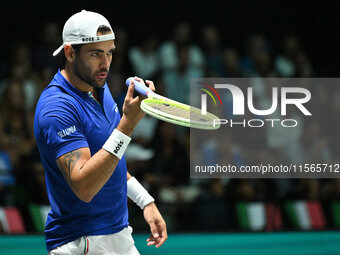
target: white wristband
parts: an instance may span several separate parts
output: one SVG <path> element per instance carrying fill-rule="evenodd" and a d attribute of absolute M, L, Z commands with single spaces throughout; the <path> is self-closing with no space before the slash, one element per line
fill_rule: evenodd
<path fill-rule="evenodd" d="M 121 159 L 122 158 L 127 147 L 131 139 L 130 137 L 124 134 L 116 129 L 114 129 L 110 136 L 105 143 L 102 148 Z"/>
<path fill-rule="evenodd" d="M 154 202 L 154 199 L 142 185 L 133 177 L 131 177 L 127 182 L 127 196 L 131 199 L 142 209 L 144 209 L 144 207 L 152 202 Z"/>

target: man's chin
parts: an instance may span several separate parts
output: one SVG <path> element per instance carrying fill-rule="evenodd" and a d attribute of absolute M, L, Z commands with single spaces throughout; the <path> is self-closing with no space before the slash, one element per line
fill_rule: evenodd
<path fill-rule="evenodd" d="M 97 81 L 94 86 L 96 88 L 101 88 L 105 85 L 106 81 L 106 79 L 102 80 L 104 81 Z"/>

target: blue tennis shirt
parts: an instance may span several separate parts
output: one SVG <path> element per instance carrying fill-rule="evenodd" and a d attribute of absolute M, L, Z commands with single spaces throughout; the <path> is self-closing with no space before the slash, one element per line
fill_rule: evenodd
<path fill-rule="evenodd" d="M 51 208 L 47 218 L 45 233 L 46 237 L 46 246 L 48 251 L 56 247 L 86 235 L 104 235 L 118 232 L 128 225 L 127 192 L 127 171 L 125 157 L 121 159 L 111 177 L 90 203 L 83 202 L 75 195 L 66 181 L 56 163 L 56 159 L 65 154 L 79 148 L 89 147 L 92 156 L 103 147 L 102 146 L 120 121 L 120 115 L 115 102 L 106 84 L 98 90 L 99 101 L 95 100 L 91 94 L 81 92 L 71 85 L 64 77 L 59 70 L 49 85 L 43 90 L 37 105 L 34 122 L 34 132 L 39 149 L 42 163 L 45 171 L 46 186 Z"/>

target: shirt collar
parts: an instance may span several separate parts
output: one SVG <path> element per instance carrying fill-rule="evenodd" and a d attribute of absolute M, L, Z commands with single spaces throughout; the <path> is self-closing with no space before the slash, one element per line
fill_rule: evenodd
<path fill-rule="evenodd" d="M 65 89 L 66 89 L 67 92 L 75 94 L 83 98 L 88 98 L 88 92 L 82 92 L 76 88 L 61 74 L 61 70 L 59 68 L 58 71 L 54 77 L 54 80 L 57 81 L 57 84 L 52 81 L 50 84 L 51 85 L 59 85 Z M 103 87 L 98 89 L 98 91 L 102 96 L 106 83 L 105 83 Z"/>

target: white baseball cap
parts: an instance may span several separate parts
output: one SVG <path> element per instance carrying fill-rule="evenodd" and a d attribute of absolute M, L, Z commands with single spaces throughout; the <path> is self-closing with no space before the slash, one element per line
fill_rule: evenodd
<path fill-rule="evenodd" d="M 54 51 L 53 56 L 55 56 L 61 52 L 65 45 L 80 44 L 99 42 L 103 41 L 114 40 L 115 36 L 113 32 L 110 24 L 106 18 L 102 15 L 91 11 L 82 10 L 82 11 L 75 14 L 68 19 L 65 24 L 63 30 L 63 43 L 58 49 Z M 97 33 L 98 28 L 103 25 L 109 27 L 113 33 L 98 36 Z"/>

